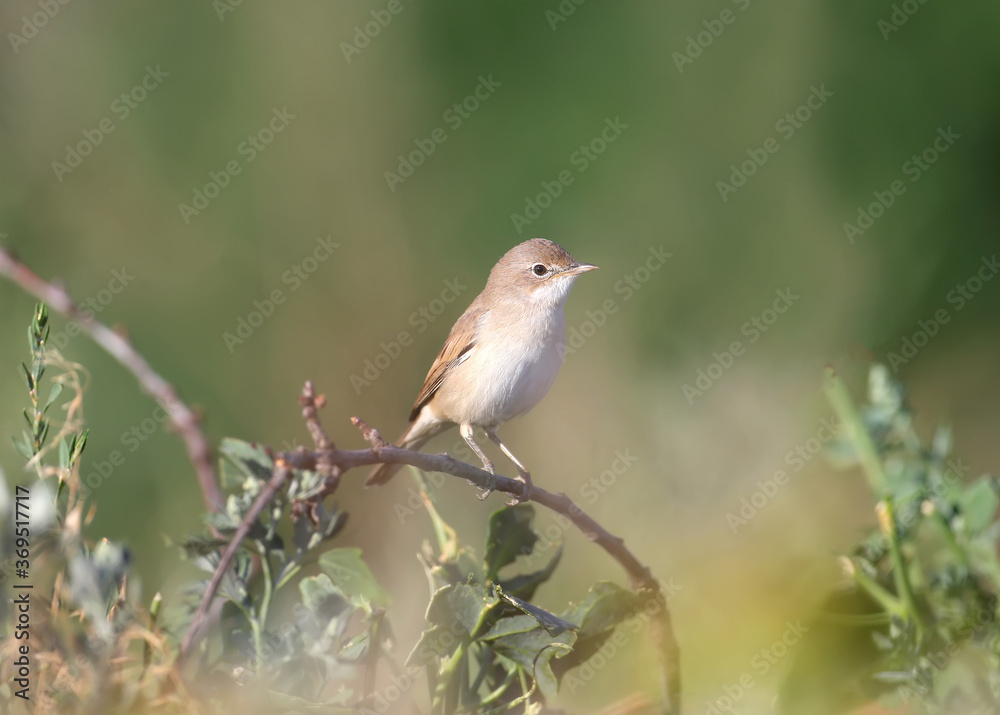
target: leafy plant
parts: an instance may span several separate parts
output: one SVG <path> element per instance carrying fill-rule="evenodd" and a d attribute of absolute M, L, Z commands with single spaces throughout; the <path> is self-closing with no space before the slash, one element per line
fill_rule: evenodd
<path fill-rule="evenodd" d="M 81 429 L 82 392 L 77 369 L 47 349 L 48 317 L 45 305 L 37 305 L 29 330 L 30 365 L 21 364 L 28 389 L 29 407 L 23 412 L 28 428 L 14 444 L 38 479 L 32 486 L 18 486 L 12 496 L 0 473 L 0 501 L 2 561 L 0 580 L 18 596 L 16 612 L 4 598 L 3 631 L 16 635 L 0 643 L 0 700 L 6 712 L 35 702 L 40 709 L 79 711 L 90 708 L 137 707 L 154 700 L 180 706 L 188 701 L 165 677 L 169 650 L 156 622 L 161 600 L 157 593 L 148 610 L 142 608 L 140 589 L 126 580 L 131 555 L 123 546 L 104 540 L 94 542 L 85 538 L 82 530 L 93 514 L 93 505 L 86 513 L 78 466 L 89 432 Z M 73 394 L 62 406 L 67 416 L 61 424 L 53 423 L 47 413 L 58 403 L 67 385 Z M 45 399 L 43 377 L 52 366 L 61 369 Z M 58 481 L 55 490 L 48 487 L 51 477 Z M 53 449 L 58 454 L 55 463 L 51 463 Z"/>
<path fill-rule="evenodd" d="M 219 648 L 202 647 L 202 668 L 229 675 L 246 687 L 240 700 L 259 709 L 263 699 L 275 707 L 334 713 L 351 706 L 383 711 L 397 703 L 418 698 L 414 685 L 425 676 L 430 687 L 431 713 L 476 712 L 542 702 L 556 695 L 562 675 L 594 654 L 619 624 L 643 606 L 640 596 L 607 582 L 595 585 L 582 602 L 557 615 L 530 603 L 537 589 L 553 575 L 562 553 L 558 550 L 543 569 L 522 574 L 516 567 L 517 557 L 530 555 L 539 537 L 533 530 L 534 508 L 529 505 L 503 508 L 491 515 L 483 559 L 459 543 L 456 533 L 439 515 L 426 492 L 422 493 L 438 539 L 436 550 L 426 543 L 419 554 L 432 588 L 426 616 L 428 626 L 402 666 L 391 653 L 392 632 L 384 613 L 390 601 L 355 548 L 321 549 L 340 531 L 347 518 L 341 512 L 328 513 L 318 501 L 312 520 L 301 516 L 293 522 L 292 548 L 287 548 L 279 532 L 284 517 L 295 511 L 294 504 L 319 492 L 322 480 L 311 470 L 294 470 L 286 495 L 274 498 L 266 515 L 253 524 L 243 550 L 218 591 L 227 603 L 216 633 Z M 274 462 L 266 448 L 231 439 L 222 442 L 227 483 L 239 482 L 242 492 L 229 497 L 225 511 L 207 520 L 220 538 L 193 538 L 182 546 L 209 573 L 217 569 L 219 550 L 231 537 L 273 472 Z M 291 614 L 277 631 L 268 631 L 277 592 L 297 581 L 298 595 L 286 598 L 285 610 Z M 316 554 L 318 573 L 295 580 Z M 389 670 L 379 687 L 377 669 L 384 662 Z M 260 575 L 254 578 L 252 562 L 260 563 Z M 207 582 L 199 582 L 192 590 L 201 591 Z M 224 697 L 226 686 L 214 693 Z"/>
<path fill-rule="evenodd" d="M 890 708 L 906 703 L 916 711 L 930 713 L 993 712 L 1000 703 L 1000 629 L 997 622 L 1000 564 L 998 559 L 1000 480 L 987 474 L 967 484 L 962 478 L 965 468 L 952 455 L 952 435 L 947 428 L 939 427 L 928 444 L 917 434 L 903 388 L 882 365 L 874 365 L 869 373 L 868 404 L 856 409 L 842 380 L 830 371 L 826 383 L 827 395 L 845 428 L 831 452 L 844 466 L 861 466 L 875 499 L 876 530 L 842 560 L 849 583 L 830 596 L 823 613 L 783 688 L 782 701 L 786 712 L 840 712 L 850 704 L 878 697 Z"/>
<path fill-rule="evenodd" d="M 199 602 L 197 609 L 171 608 L 184 622 L 171 624 L 160 593 L 144 609 L 139 584 L 129 579 L 130 551 L 106 540 L 90 541 L 83 534 L 96 508 L 80 481 L 79 462 L 89 434 L 83 427 L 81 369 L 47 348 L 48 314 L 39 304 L 29 331 L 31 361 L 23 367 L 29 395 L 25 433 L 15 442 L 38 479 L 30 488 L 30 529 L 14 532 L 21 520 L 0 474 L 0 508 L 6 581 L 32 579 L 32 593 L 50 595 L 31 599 L 31 697 L 40 708 L 84 712 L 164 711 L 353 713 L 407 707 L 424 698 L 416 685 L 426 680 L 431 713 L 537 711 L 555 696 L 566 675 L 596 654 L 620 625 L 653 602 L 662 607 L 660 593 L 630 591 L 607 582 L 596 583 L 580 602 L 554 614 L 533 603 L 537 590 L 555 574 L 562 555 L 559 548 L 541 569 L 525 569 L 520 557 L 532 556 L 540 537 L 533 529 L 534 507 L 528 503 L 492 513 L 481 559 L 437 513 L 421 472 L 417 476 L 437 545 L 424 544 L 419 554 L 430 585 L 427 628 L 401 665 L 394 654 L 395 639 L 386 614 L 391 600 L 364 561 L 360 549 L 331 543 L 342 533 L 348 515 L 323 503 L 340 477 L 305 450 L 276 454 L 265 446 L 228 438 L 219 446 L 222 479 L 228 495 L 222 509 L 205 515 L 206 533 L 179 543 L 181 554 L 212 576 L 189 584 L 184 593 Z M 18 638 L 7 638 L 0 647 L 3 659 L 0 699 L 6 710 L 26 705 L 16 687 Z M 12 633 L 19 614 L 7 609 L 1 615 Z M 67 416 L 56 423 L 47 414 L 57 404 Z M 193 645 L 178 647 L 179 635 L 186 629 Z M 323 427 L 306 419 L 315 440 Z M 54 384 L 45 398 L 43 377 Z M 165 604 L 184 606 L 184 595 Z M 193 638 L 204 620 L 204 638 Z"/>
<path fill-rule="evenodd" d="M 432 687 L 432 713 L 446 713 L 458 711 L 505 710 L 527 702 L 540 704 L 556 695 L 561 677 L 593 655 L 621 624 L 643 606 L 642 596 L 604 581 L 594 585 L 581 603 L 554 615 L 530 603 L 537 589 L 552 576 L 562 554 L 559 549 L 543 569 L 523 574 L 516 569 L 517 557 L 530 555 L 540 536 L 533 530 L 534 509 L 529 503 L 501 509 L 491 514 L 483 557 L 480 561 L 470 548 L 459 545 L 454 534 L 427 498 L 428 510 L 439 536 L 437 554 L 426 544 L 421 559 L 433 591 L 427 613 L 428 627 L 406 661 L 407 667 L 423 668 Z"/>

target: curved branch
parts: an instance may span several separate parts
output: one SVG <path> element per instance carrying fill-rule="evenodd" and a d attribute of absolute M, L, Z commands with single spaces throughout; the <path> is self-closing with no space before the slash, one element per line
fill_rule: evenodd
<path fill-rule="evenodd" d="M 0 275 L 7 278 L 67 318 L 74 321 L 101 347 L 134 375 L 145 392 L 159 402 L 166 412 L 171 423 L 184 442 L 188 457 L 196 473 L 206 507 L 212 511 L 218 510 L 224 502 L 211 461 L 212 451 L 199 425 L 199 418 L 179 397 L 174 387 L 157 373 L 134 348 L 127 338 L 81 311 L 65 289 L 41 278 L 6 249 L 0 248 Z"/>
<path fill-rule="evenodd" d="M 324 397 L 316 395 L 312 382 L 307 381 L 299 399 L 309 431 L 317 447 L 313 452 L 303 448 L 276 455 L 276 468 L 271 480 L 244 519 L 230 543 L 209 584 L 195 618 L 185 636 L 180 657 L 186 656 L 195 642 L 196 634 L 226 570 L 230 567 L 240 544 L 263 508 L 262 500 L 269 501 L 284 482 L 289 468 L 315 470 L 326 474 L 326 486 L 314 499 L 319 500 L 335 490 L 343 473 L 355 467 L 385 463 L 404 464 L 465 479 L 482 489 L 491 484 L 494 490 L 535 502 L 565 516 L 590 540 L 606 551 L 625 570 L 634 589 L 648 592 L 656 607 L 651 614 L 651 635 L 663 662 L 664 712 L 675 715 L 680 712 L 680 686 L 679 652 L 663 590 L 648 568 L 625 545 L 623 539 L 612 534 L 587 514 L 564 493 L 553 493 L 534 485 L 524 495 L 525 484 L 519 480 L 489 473 L 482 469 L 453 458 L 446 454 L 429 454 L 401 448 L 386 442 L 379 431 L 355 416 L 352 420 L 372 447 L 364 450 L 344 450 L 336 448 L 319 422 L 318 409 L 324 405 Z"/>
<path fill-rule="evenodd" d="M 328 458 L 343 470 L 356 466 L 384 463 L 407 464 L 426 471 L 434 471 L 469 480 L 481 488 L 486 488 L 492 479 L 492 489 L 516 496 L 523 501 L 534 501 L 566 517 L 591 541 L 599 546 L 624 568 L 634 589 L 648 591 L 657 606 L 651 618 L 652 628 L 651 635 L 662 660 L 665 713 L 677 715 L 681 708 L 680 654 L 665 596 L 659 582 L 652 573 L 626 546 L 623 539 L 612 534 L 586 513 L 563 492 L 553 493 L 535 485 L 529 486 L 527 495 L 522 493 L 527 486 L 519 480 L 491 474 L 482 469 L 455 459 L 445 454 L 432 455 L 400 448 L 386 443 L 377 430 L 355 416 L 351 420 L 362 432 L 373 449 L 349 451 L 334 449 Z"/>
<path fill-rule="evenodd" d="M 534 501 L 568 518 L 586 537 L 606 551 L 626 572 L 634 589 L 648 591 L 658 606 L 652 632 L 663 662 L 665 713 L 680 713 L 679 652 L 662 588 L 651 572 L 623 543 L 577 506 L 565 493 L 555 493 L 486 471 L 443 454 L 434 455 L 403 449 L 387 443 L 377 430 L 356 417 L 351 419 L 372 446 L 369 450 L 338 450 L 321 425 L 317 412 L 326 401 L 316 394 L 312 382 L 306 382 L 300 400 L 307 426 L 317 449 L 311 452 L 303 449 L 278 455 L 272 477 L 248 511 L 220 558 L 180 648 L 181 661 L 195 644 L 221 582 L 253 524 L 288 479 L 292 469 L 316 469 L 324 478 L 324 487 L 317 500 L 336 490 L 343 473 L 354 467 L 385 463 L 405 464 L 466 479 L 477 486 L 511 494 L 523 501 Z M 146 360 L 134 349 L 128 339 L 79 310 L 65 289 L 42 279 L 7 250 L 0 247 L 0 274 L 65 316 L 77 322 L 87 334 L 135 376 L 143 390 L 161 403 L 184 443 L 197 476 L 207 509 L 219 510 L 224 501 L 211 462 L 211 450 L 194 412 L 179 398 L 174 387 L 153 370 Z"/>
<path fill-rule="evenodd" d="M 279 458 L 271 478 L 266 486 L 258 495 L 228 543 L 209 581 L 198 608 L 186 632 L 181 645 L 178 660 L 182 662 L 186 659 L 208 617 L 208 612 L 225 575 L 231 566 L 243 542 L 248 536 L 253 525 L 262 512 L 269 504 L 291 474 L 291 470 Z"/>

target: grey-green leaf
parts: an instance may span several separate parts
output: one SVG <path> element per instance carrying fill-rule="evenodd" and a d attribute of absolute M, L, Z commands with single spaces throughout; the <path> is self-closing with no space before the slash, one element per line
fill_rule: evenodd
<path fill-rule="evenodd" d="M 319 559 L 320 567 L 346 596 L 351 599 L 360 598 L 381 607 L 388 607 L 391 603 L 389 596 L 376 579 L 363 559 L 361 548 L 340 548 L 324 553 Z"/>
<path fill-rule="evenodd" d="M 505 507 L 490 515 L 485 554 L 486 576 L 487 581 L 497 581 L 499 571 L 505 566 L 511 563 L 520 555 L 527 555 L 531 552 L 538 538 L 532 528 L 534 516 L 534 509 L 529 503 L 510 507 Z"/>

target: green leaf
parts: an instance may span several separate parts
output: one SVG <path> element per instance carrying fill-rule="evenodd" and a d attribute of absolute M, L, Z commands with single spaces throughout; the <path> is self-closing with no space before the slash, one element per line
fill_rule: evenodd
<path fill-rule="evenodd" d="M 52 389 L 48 398 L 42 410 L 44 414 L 47 410 L 53 404 L 60 394 L 63 389 L 63 384 L 59 382 L 56 382 Z"/>
<path fill-rule="evenodd" d="M 561 559 L 562 547 L 559 547 L 555 554 L 546 567 L 539 571 L 510 578 L 500 583 L 505 593 L 530 601 L 539 586 L 550 578 Z"/>
<path fill-rule="evenodd" d="M 304 578 L 298 583 L 303 605 L 312 613 L 317 615 L 319 621 L 324 622 L 334 619 L 348 608 L 348 603 L 343 594 L 333 583 L 327 574 L 318 575 Z"/>
<path fill-rule="evenodd" d="M 555 637 L 568 630 L 574 630 L 578 628 L 574 623 L 564 620 L 542 609 L 514 596 L 506 593 L 499 587 L 495 587 L 498 596 L 505 602 L 520 610 L 534 619 L 542 626 L 550 636 Z"/>
<path fill-rule="evenodd" d="M 368 656 L 370 650 L 371 638 L 371 633 L 367 630 L 359 634 L 343 645 L 338 655 L 339 659 L 347 662 L 358 663 Z"/>
<path fill-rule="evenodd" d="M 71 462 L 76 462 L 82 454 L 88 441 L 89 435 L 89 428 L 84 430 L 74 442 L 71 457 Z"/>
<path fill-rule="evenodd" d="M 536 628 L 529 631 L 500 636 L 491 641 L 491 648 L 498 654 L 514 662 L 534 678 L 543 695 L 548 699 L 554 698 L 557 693 L 558 683 L 551 666 L 551 660 L 566 655 L 576 639 L 573 631 L 566 631 L 554 638 L 541 628 Z"/>
<path fill-rule="evenodd" d="M 578 625 L 581 638 L 589 637 L 614 628 L 643 606 L 644 601 L 642 596 L 610 582 L 602 581 L 592 586 L 584 600 L 561 615 L 565 618 Z"/>
<path fill-rule="evenodd" d="M 375 578 L 367 565 L 362 558 L 362 551 L 358 548 L 341 548 L 326 552 L 319 559 L 320 567 L 346 596 L 352 600 L 363 599 L 369 603 L 385 608 L 392 604 L 389 596 Z"/>
<path fill-rule="evenodd" d="M 449 628 L 443 625 L 434 625 L 422 633 L 420 638 L 407 658 L 406 667 L 414 666 L 419 667 L 434 665 L 436 658 L 447 658 L 454 652 L 460 640 Z"/>
<path fill-rule="evenodd" d="M 59 464 L 62 469 L 67 469 L 70 464 L 70 459 L 71 449 L 70 445 L 65 438 L 59 442 Z M 76 435 L 73 435 L 72 440 L 75 444 Z"/>
<path fill-rule="evenodd" d="M 27 386 L 30 391 L 34 390 L 35 383 L 32 374 L 28 368 L 24 363 L 20 363 L 22 368 L 25 376 Z"/>
<path fill-rule="evenodd" d="M 984 477 L 968 487 L 962 496 L 962 507 L 968 532 L 975 534 L 985 529 L 992 523 L 1000 502 L 996 489 L 995 479 L 990 477 Z"/>
<path fill-rule="evenodd" d="M 528 555 L 539 538 L 532 529 L 534 517 L 534 508 L 529 504 L 522 504 L 512 507 L 505 507 L 491 514 L 489 521 L 485 555 L 486 581 L 498 581 L 498 573 L 505 566 L 511 563 L 520 555 Z"/>
<path fill-rule="evenodd" d="M 433 594 L 427 612 L 427 622 L 451 628 L 458 624 L 468 635 L 475 635 L 480 629 L 489 611 L 500 601 L 481 584 L 453 584 L 441 588 Z"/>
<path fill-rule="evenodd" d="M 34 455 L 33 448 L 30 437 L 27 433 L 21 433 L 25 440 L 19 441 L 13 438 L 12 442 L 17 452 L 26 459 L 32 459 Z"/>
<path fill-rule="evenodd" d="M 478 640 L 487 641 L 502 637 L 521 633 L 525 633 L 539 628 L 539 623 L 532 615 L 517 615 L 515 616 L 510 616 L 499 619 L 487 633 L 482 636 Z"/>
<path fill-rule="evenodd" d="M 220 595 L 237 604 L 246 604 L 249 600 L 247 585 L 252 569 L 252 559 L 245 551 L 241 550 L 237 552 L 232 566 L 224 575 L 218 591 Z M 218 564 L 219 556 L 211 555 L 207 557 L 214 567 Z"/>
<path fill-rule="evenodd" d="M 214 553 L 228 545 L 227 540 L 206 536 L 195 535 L 190 537 L 179 545 L 184 551 L 188 558 L 193 558 Z"/>
<path fill-rule="evenodd" d="M 244 476 L 264 480 L 270 479 L 274 466 L 273 461 L 262 446 L 233 438 L 224 438 L 220 447 L 220 454 L 237 467 Z"/>
<path fill-rule="evenodd" d="M 298 558 L 304 556 L 306 552 L 314 548 L 324 541 L 334 537 L 346 525 L 348 514 L 335 509 L 332 513 L 328 512 L 323 503 L 318 503 L 315 512 L 318 523 L 314 528 L 311 520 L 306 518 L 299 518 L 294 525 L 293 542 L 296 548 Z"/>
<path fill-rule="evenodd" d="M 592 657 L 614 633 L 615 629 L 640 609 L 643 603 L 643 597 L 609 582 L 599 582 L 592 587 L 583 601 L 567 610 L 562 617 L 580 625 L 573 651 L 554 665 L 554 672 L 561 678 L 566 671 L 580 665 Z"/>

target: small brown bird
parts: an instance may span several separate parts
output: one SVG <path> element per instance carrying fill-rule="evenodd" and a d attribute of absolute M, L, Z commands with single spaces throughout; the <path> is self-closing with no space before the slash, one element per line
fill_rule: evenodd
<path fill-rule="evenodd" d="M 525 486 L 521 497 L 527 497 L 531 487 L 530 473 L 499 438 L 496 431 L 502 423 L 528 412 L 546 395 L 562 365 L 566 335 L 564 305 L 577 276 L 598 267 L 576 261 L 565 249 L 550 240 L 535 238 L 513 247 L 494 266 L 485 287 L 456 322 L 432 366 L 410 414 L 410 426 L 395 444 L 406 449 L 417 449 L 453 424 L 459 425 L 461 436 L 482 461 L 484 470 L 495 475 L 494 465 L 474 440 L 474 427 L 482 427 L 487 435 L 515 465 Z M 403 466 L 398 464 L 383 464 L 372 470 L 365 484 L 384 484 Z M 491 485 L 480 495 L 484 500 L 492 490 Z"/>

